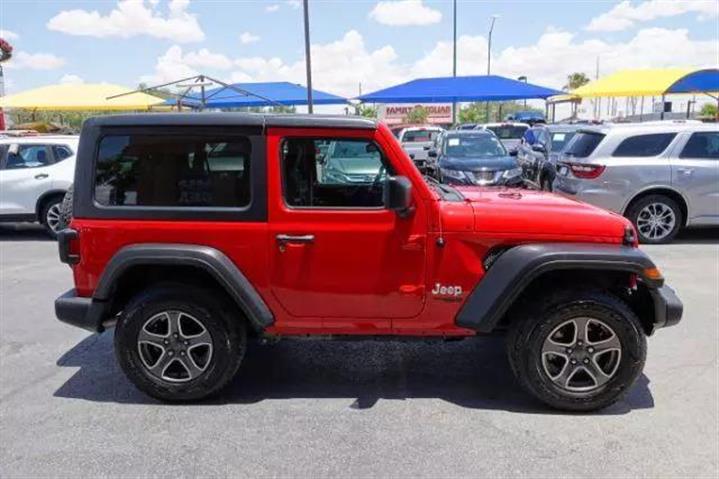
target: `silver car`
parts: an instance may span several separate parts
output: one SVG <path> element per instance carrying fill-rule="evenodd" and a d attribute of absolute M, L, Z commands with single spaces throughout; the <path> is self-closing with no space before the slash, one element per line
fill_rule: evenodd
<path fill-rule="evenodd" d="M 669 243 L 682 227 L 719 226 L 719 125 L 677 121 L 665 121 L 648 124 L 610 125 L 580 129 L 567 146 L 559 160 L 556 178 L 553 185 L 555 191 L 624 215 L 632 221 L 642 243 Z"/>
<path fill-rule="evenodd" d="M 428 158 L 428 152 L 433 145 L 436 138 L 444 129 L 440 127 L 428 125 L 429 126 L 417 126 L 404 128 L 397 136 L 403 148 L 421 171 L 425 171 Z"/>

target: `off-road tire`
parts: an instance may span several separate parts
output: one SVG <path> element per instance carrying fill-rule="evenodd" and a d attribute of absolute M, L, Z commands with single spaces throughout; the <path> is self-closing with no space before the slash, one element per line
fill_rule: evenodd
<path fill-rule="evenodd" d="M 71 185 L 65 194 L 62 200 L 60 207 L 60 230 L 64 229 L 69 227 L 72 217 L 73 191 L 73 185 Z"/>
<path fill-rule="evenodd" d="M 613 295 L 597 291 L 567 291 L 539 301 L 528 303 L 512 321 L 507 339 L 507 348 L 510 365 L 521 386 L 536 398 L 555 409 L 577 412 L 587 412 L 605 408 L 620 399 L 630 388 L 641 373 L 646 359 L 646 338 L 638 318 L 625 303 Z M 618 337 L 622 347 L 621 358 L 612 378 L 600 388 L 589 392 L 572 392 L 557 386 L 545 372 L 542 362 L 542 346 L 546 338 L 556 327 L 569 319 L 582 317 L 595 318 L 609 325 Z"/>
<path fill-rule="evenodd" d="M 659 194 L 652 194 L 640 198 L 632 203 L 627 210 L 626 216 L 632 223 L 637 231 L 639 242 L 645 244 L 661 244 L 670 243 L 676 236 L 682 227 L 684 219 L 680 206 L 671 198 L 667 196 Z M 675 218 L 674 225 L 670 232 L 660 238 L 652 238 L 646 235 L 641 231 L 638 223 L 640 214 L 645 208 L 653 204 L 658 204 L 663 205 L 671 210 Z"/>
<path fill-rule="evenodd" d="M 231 381 L 238 369 L 246 350 L 247 337 L 245 321 L 225 298 L 209 290 L 181 284 L 164 284 L 143 291 L 130 300 L 117 322 L 114 339 L 115 353 L 122 369 L 129 379 L 142 391 L 152 397 L 169 402 L 184 402 L 202 399 L 217 393 Z M 212 356 L 203 373 L 188 382 L 176 383 L 165 381 L 152 375 L 139 356 L 138 335 L 148 319 L 164 311 L 180 311 L 195 317 L 210 334 L 212 338 Z"/>

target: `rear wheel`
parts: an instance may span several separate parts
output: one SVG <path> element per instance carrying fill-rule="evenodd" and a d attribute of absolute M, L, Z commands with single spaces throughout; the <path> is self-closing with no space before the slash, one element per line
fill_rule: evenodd
<path fill-rule="evenodd" d="M 62 197 L 55 197 L 46 201 L 42 208 L 40 220 L 47 232 L 52 238 L 56 238 L 58 232 L 62 229 L 61 224 L 61 209 Z"/>
<path fill-rule="evenodd" d="M 246 333 L 244 321 L 234 315 L 232 306 L 221 297 L 203 289 L 182 285 L 157 287 L 141 293 L 131 300 L 118 322 L 115 332 L 115 349 L 118 360 L 125 374 L 140 390 L 153 397 L 167 401 L 182 401 L 197 400 L 214 394 L 228 384 L 238 369 L 246 348 Z"/>
<path fill-rule="evenodd" d="M 576 292 L 545 303 L 537 310 L 528 311 L 514 324 L 508 339 L 508 351 L 512 368 L 524 388 L 541 401 L 554 408 L 572 411 L 591 411 L 606 407 L 618 400 L 632 385 L 642 371 L 646 355 L 646 339 L 638 319 L 622 301 L 606 293 L 594 292 Z"/>
<path fill-rule="evenodd" d="M 659 244 L 671 242 L 678 233 L 683 223 L 682 210 L 674 200 L 664 195 L 648 195 L 637 200 L 630 206 L 627 212 L 627 216 L 634 225 L 638 233 L 639 241 L 646 244 Z"/>

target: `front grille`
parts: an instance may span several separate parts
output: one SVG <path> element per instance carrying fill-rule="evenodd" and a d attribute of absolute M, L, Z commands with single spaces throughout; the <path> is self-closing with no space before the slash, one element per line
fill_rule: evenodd
<path fill-rule="evenodd" d="M 477 183 L 484 184 L 494 182 L 496 174 L 495 171 L 484 170 L 480 171 L 473 172 L 474 178 Z"/>

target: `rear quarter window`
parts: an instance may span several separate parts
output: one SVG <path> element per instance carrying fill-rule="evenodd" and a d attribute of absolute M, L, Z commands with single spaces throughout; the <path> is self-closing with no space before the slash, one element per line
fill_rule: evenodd
<path fill-rule="evenodd" d="M 567 155 L 581 158 L 589 157 L 606 136 L 601 133 L 591 132 L 580 132 L 575 134 L 567 146 L 565 152 Z"/>
<path fill-rule="evenodd" d="M 247 206 L 250 202 L 250 159 L 252 151 L 251 143 L 246 136 L 206 136 L 152 135 L 134 134 L 130 135 L 106 135 L 100 140 L 95 172 L 95 201 L 104 206 L 142 206 L 187 208 L 194 207 L 235 208 Z"/>
<path fill-rule="evenodd" d="M 675 137 L 677 133 L 661 133 L 655 134 L 638 135 L 627 138 L 620 143 L 612 154 L 615 157 L 652 157 L 663 153 Z"/>

